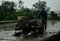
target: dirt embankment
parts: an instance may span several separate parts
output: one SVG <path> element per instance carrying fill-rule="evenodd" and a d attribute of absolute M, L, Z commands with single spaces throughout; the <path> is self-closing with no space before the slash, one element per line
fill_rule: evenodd
<path fill-rule="evenodd" d="M 0 21 L 0 29 L 8 30 L 12 30 L 13 29 L 14 30 L 16 26 L 17 22 L 18 21 L 15 20 L 11 21 Z"/>
<path fill-rule="evenodd" d="M 50 37 L 42 41 L 60 41 L 60 32 L 58 33 L 57 34 Z"/>

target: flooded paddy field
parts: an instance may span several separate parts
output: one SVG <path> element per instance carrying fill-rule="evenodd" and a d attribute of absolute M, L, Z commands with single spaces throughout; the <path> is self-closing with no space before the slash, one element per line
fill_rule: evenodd
<path fill-rule="evenodd" d="M 17 37 L 13 36 L 13 35 L 15 31 L 14 28 L 15 30 L 16 24 L 17 23 L 10 23 L 4 24 L 0 24 L 0 41 L 40 41 L 53 35 L 60 31 L 60 21 L 54 21 L 56 22 L 52 21 L 48 21 L 47 24 L 47 28 L 46 32 L 48 32 L 44 35 L 42 36 L 44 37 L 37 36 L 39 37 L 33 38 L 32 37 L 28 39 L 22 37 L 24 36 L 22 35 L 19 37 Z"/>

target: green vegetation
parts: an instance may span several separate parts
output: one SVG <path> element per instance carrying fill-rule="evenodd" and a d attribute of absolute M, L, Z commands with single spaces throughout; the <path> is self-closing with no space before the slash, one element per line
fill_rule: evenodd
<path fill-rule="evenodd" d="M 13 2 L 7 1 L 3 1 L 1 5 L 0 6 L 0 21 L 5 20 L 16 20 L 18 16 L 28 16 L 30 19 L 37 18 L 39 13 L 40 13 L 43 8 L 43 6 L 46 10 L 47 13 L 50 9 L 50 8 L 46 6 L 46 2 L 44 1 L 39 1 L 33 4 L 34 9 L 33 7 L 32 9 L 26 8 L 22 5 L 25 3 L 20 0 L 18 6 L 19 9 L 16 9 L 17 5 L 12 1 Z M 56 20 L 60 20 L 60 16 L 58 17 L 56 13 L 52 11 L 50 14 L 51 15 L 47 18 L 50 20 L 53 20 L 51 19 Z"/>
<path fill-rule="evenodd" d="M 60 20 L 60 16 L 56 15 L 58 14 L 53 11 L 51 11 L 50 14 L 51 15 L 47 18 L 50 20 Z"/>
<path fill-rule="evenodd" d="M 18 11 L 17 16 L 27 16 L 31 19 L 33 19 L 34 13 L 34 12 L 27 8 L 23 8 L 22 10 Z"/>
<path fill-rule="evenodd" d="M 1 5 L 0 6 L 0 20 L 8 20 L 17 19 L 15 18 L 16 16 L 16 12 L 15 8 L 14 10 L 15 4 L 14 2 L 10 2 L 6 1 L 1 3 L 3 4 Z"/>

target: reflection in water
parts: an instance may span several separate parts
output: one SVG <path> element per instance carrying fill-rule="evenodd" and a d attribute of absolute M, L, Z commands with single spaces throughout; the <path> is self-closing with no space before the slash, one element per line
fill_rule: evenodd
<path fill-rule="evenodd" d="M 51 20 L 50 23 L 51 21 L 51 25 L 54 25 L 58 22 L 55 20 Z"/>
<path fill-rule="evenodd" d="M 16 41 L 24 41 L 25 40 L 23 36 L 23 35 L 22 33 L 20 37 L 15 37 Z"/>
<path fill-rule="evenodd" d="M 41 37 L 40 40 L 37 36 L 37 38 L 31 38 L 33 37 L 27 38 L 23 37 L 25 36 L 19 36 L 21 37 L 16 37 L 16 41 L 39 41 L 43 39 Z"/>
<path fill-rule="evenodd" d="M 0 41 L 40 41 L 41 39 L 40 35 L 38 38 L 33 38 L 27 39 L 22 36 L 24 35 L 19 36 L 21 37 L 15 37 L 11 35 L 13 35 L 15 31 L 14 30 L 15 26 L 15 22 L 13 25 L 11 24 L 6 25 L 8 24 L 4 24 L 4 28 L 2 27 L 3 25 L 0 25 L 1 28 L 0 33 Z M 47 28 L 47 32 L 48 32 L 46 36 L 45 37 L 45 38 L 50 36 L 54 34 L 52 33 L 48 33 L 51 32 L 56 32 L 60 31 L 60 22 L 58 21 L 57 21 L 51 20 L 53 21 L 48 21 Z M 9 29 L 7 30 L 3 30 L 5 29 Z M 12 26 L 11 27 L 11 25 L 12 25 Z M 8 28 L 8 26 L 9 26 L 9 27 Z M 7 28 L 5 28 L 5 27 L 6 27 Z M 11 29 L 12 29 L 12 30 L 11 31 Z"/>

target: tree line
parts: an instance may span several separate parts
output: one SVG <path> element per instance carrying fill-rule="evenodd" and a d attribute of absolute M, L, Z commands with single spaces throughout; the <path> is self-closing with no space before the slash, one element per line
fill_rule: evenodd
<path fill-rule="evenodd" d="M 30 9 L 23 6 L 24 2 L 20 0 L 18 3 L 19 3 L 18 6 L 18 7 L 19 9 L 16 8 L 17 6 L 13 1 L 9 2 L 11 1 L 2 1 L 2 4 L 0 6 L 0 21 L 5 20 L 17 20 L 17 17 L 20 16 L 28 16 L 30 19 L 37 18 L 37 17 L 39 13 L 39 11 L 40 13 L 43 7 L 47 10 L 46 11 L 47 13 L 50 9 L 50 7 L 47 7 L 46 2 L 47 1 L 39 1 L 33 4 L 33 8 Z M 57 13 L 56 15 L 53 11 L 52 13 L 51 11 L 49 19 L 56 19 L 57 17 Z M 27 4 L 28 4 L 28 3 L 27 2 Z"/>

